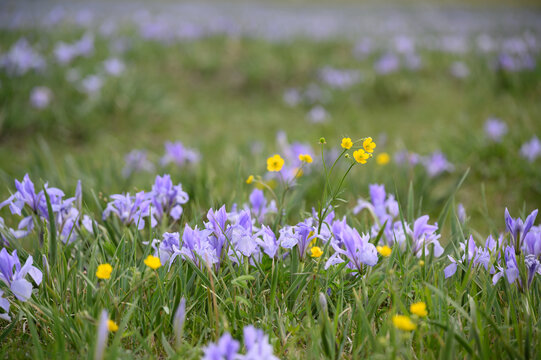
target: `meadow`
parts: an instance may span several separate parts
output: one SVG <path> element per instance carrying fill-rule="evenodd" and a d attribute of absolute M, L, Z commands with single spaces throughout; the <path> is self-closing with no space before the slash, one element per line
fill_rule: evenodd
<path fill-rule="evenodd" d="M 58 6 L 35 22 L 22 11 L 0 34 L 0 358 L 109 359 L 139 358 L 206 359 L 432 359 L 539 358 L 541 324 L 541 227 L 536 217 L 541 198 L 541 68 L 539 64 L 541 30 L 531 19 L 541 15 L 536 8 L 521 20 L 483 29 L 459 18 L 454 26 L 427 24 L 428 31 L 402 32 L 399 24 L 374 33 L 338 32 L 320 16 L 313 22 L 304 19 L 302 33 L 288 33 L 298 23 L 279 22 L 269 29 L 255 22 L 239 25 L 211 12 L 205 23 L 184 23 L 138 11 L 119 22 L 87 12 L 71 13 Z M 469 9 L 464 19 L 475 19 L 482 11 Z"/>

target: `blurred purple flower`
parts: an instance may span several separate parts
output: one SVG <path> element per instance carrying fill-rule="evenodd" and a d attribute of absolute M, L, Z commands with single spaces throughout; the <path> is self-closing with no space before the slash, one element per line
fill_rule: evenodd
<path fill-rule="evenodd" d="M 320 105 L 318 105 L 314 107 L 307 113 L 307 119 L 312 123 L 322 123 L 328 120 L 329 116 L 328 112 Z"/>
<path fill-rule="evenodd" d="M 492 140 L 496 142 L 500 142 L 503 136 L 507 134 L 508 130 L 507 124 L 501 120 L 496 118 L 488 118 L 485 123 L 484 128 L 485 134 Z"/>
<path fill-rule="evenodd" d="M 0 68 L 5 68 L 8 74 L 12 74 L 18 76 L 26 74 L 29 70 L 40 70 L 45 68 L 45 61 L 42 56 L 31 47 L 26 39 L 21 38 L 14 44 L 6 54 L 0 57 Z"/>
<path fill-rule="evenodd" d="M 229 333 L 225 333 L 219 340 L 218 343 L 211 343 L 206 346 L 203 350 L 204 354 L 203 355 L 202 360 L 237 360 L 239 356 L 238 352 L 240 348 L 239 342 L 233 339 Z"/>
<path fill-rule="evenodd" d="M 169 163 L 173 163 L 179 166 L 183 166 L 188 163 L 193 164 L 199 162 L 200 158 L 200 155 L 198 151 L 185 147 L 180 141 L 174 142 L 176 143 L 168 142 L 165 143 L 165 154 L 161 160 L 161 165 L 164 166 L 168 165 Z"/>
<path fill-rule="evenodd" d="M 146 172 L 153 172 L 155 167 L 151 161 L 147 157 L 147 152 L 144 150 L 133 150 L 125 156 L 125 165 L 122 171 L 122 175 L 127 178 L 133 174 L 133 173 L 145 171 Z"/>
<path fill-rule="evenodd" d="M 422 162 L 430 178 L 431 177 L 435 177 L 447 171 L 450 172 L 454 170 L 454 166 L 450 163 L 442 152 L 436 151 L 429 156 L 423 159 Z"/>
<path fill-rule="evenodd" d="M 536 137 L 538 136 L 533 136 L 530 141 L 527 142 L 522 145 L 520 149 L 520 154 L 530 162 L 534 162 L 537 158 L 541 156 L 541 141 Z"/>
<path fill-rule="evenodd" d="M 103 64 L 106 73 L 113 76 L 119 76 L 123 73 L 125 69 L 125 65 L 120 59 L 116 58 L 110 58 L 106 60 L 105 60 Z"/>
<path fill-rule="evenodd" d="M 90 96 L 92 95 L 96 95 L 101 89 L 103 85 L 103 78 L 98 75 L 90 75 L 81 80 L 81 85 L 80 90 Z"/>
<path fill-rule="evenodd" d="M 34 108 L 41 109 L 47 108 L 52 99 L 52 93 L 50 89 L 43 86 L 33 87 L 30 97 L 31 104 Z"/>
<path fill-rule="evenodd" d="M 247 353 L 239 358 L 245 360 L 278 360 L 278 358 L 273 355 L 273 348 L 269 341 L 268 336 L 264 334 L 263 330 L 257 329 L 251 325 L 247 325 L 249 326 L 244 327 L 243 336 L 244 334 L 244 344 L 246 348 Z"/>
<path fill-rule="evenodd" d="M 395 72 L 399 69 L 400 65 L 400 60 L 395 54 L 391 53 L 386 53 L 379 58 L 374 65 L 374 68 L 377 73 L 383 75 Z"/>

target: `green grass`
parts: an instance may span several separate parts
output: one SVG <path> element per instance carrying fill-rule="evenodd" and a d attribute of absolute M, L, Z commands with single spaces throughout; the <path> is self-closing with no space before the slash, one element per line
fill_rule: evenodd
<path fill-rule="evenodd" d="M 236 265 L 229 261 L 216 272 L 183 260 L 151 272 L 142 262 L 152 249 L 142 243 L 160 237 L 165 230 L 181 231 L 186 223 L 203 226 L 208 208 L 247 202 L 251 186 L 244 184 L 248 174 L 265 175 L 266 157 L 280 151 L 275 141 L 277 131 L 286 130 L 289 140 L 305 142 L 316 148 L 319 138 L 324 135 L 330 148 L 338 149 L 342 136 L 357 138 L 387 134 L 387 144 L 379 143 L 376 152 L 394 153 L 403 148 L 424 154 L 441 148 L 457 170 L 430 180 L 421 168 L 409 169 L 392 164 L 380 166 L 374 161 L 354 167 L 344 184 L 342 196 L 347 203 L 335 202 L 338 216 L 347 215 L 349 224 L 367 232 L 373 221 L 368 217 L 350 214 L 357 198 L 368 197 L 368 183 L 385 183 L 389 192 L 397 194 L 406 223 L 427 212 L 433 222 L 441 218 L 442 243 L 447 245 L 445 254 L 453 254 L 465 235 L 475 234 L 477 241 L 504 230 L 503 210 L 507 205 L 513 214 L 526 214 L 541 202 L 541 168 L 522 159 L 517 150 L 534 134 L 541 134 L 541 70 L 526 74 L 494 74 L 484 57 L 469 53 L 464 59 L 473 74 L 463 82 L 450 77 L 448 68 L 456 58 L 445 54 L 422 52 L 423 68 L 417 72 L 402 71 L 388 76 L 376 76 L 371 69 L 374 57 L 359 62 L 352 55 L 350 42 L 336 40 L 319 43 L 298 39 L 285 43 L 217 37 L 166 46 L 134 39 L 132 46 L 122 57 L 128 69 L 120 78 L 108 80 L 99 98 L 88 99 L 65 80 L 65 69 L 50 62 L 46 73 L 13 78 L 0 73 L 0 193 L 3 199 L 15 190 L 12 182 L 27 173 L 72 195 L 78 178 L 83 182 L 85 212 L 100 220 L 94 235 L 82 231 L 82 238 L 69 246 L 58 243 L 44 221 L 23 243 L 12 242 L 22 258 L 32 254 L 35 266 L 44 271 L 44 281 L 27 303 L 12 301 L 12 323 L 0 322 L 1 358 L 93 358 L 99 312 L 105 308 L 121 328 L 110 337 L 107 358 L 199 358 L 203 346 L 226 331 L 241 340 L 244 325 L 253 324 L 269 335 L 277 357 L 289 359 L 428 358 L 533 358 L 540 345 L 540 283 L 538 277 L 527 292 L 501 279 L 495 287 L 485 270 L 465 268 L 446 281 L 442 269 L 449 264 L 445 255 L 437 259 L 428 256 L 423 266 L 415 256 L 397 249 L 360 277 L 350 274 L 342 265 L 323 270 L 329 247 L 322 258 L 299 260 L 295 255 L 273 260 L 265 257 L 260 266 Z M 149 191 L 155 174 L 137 174 L 127 180 L 120 177 L 124 155 L 132 149 L 148 149 L 153 160 L 159 160 L 166 140 L 178 140 L 201 151 L 202 163 L 190 168 L 168 167 L 157 172 L 171 174 L 175 183 L 181 182 L 190 195 L 183 219 L 164 228 L 137 230 L 113 220 L 101 221 L 101 213 L 110 194 L 144 189 Z M 310 124 L 305 118 L 310 106 L 287 107 L 281 99 L 285 88 L 304 88 L 317 80 L 317 70 L 326 65 L 362 70 L 363 82 L 346 91 L 332 91 L 325 107 L 333 119 L 323 125 Z M 321 166 L 303 177 L 288 199 L 286 219 L 270 218 L 268 223 L 301 221 L 321 198 L 326 180 Z M 415 320 L 419 326 L 414 333 L 404 333 L 392 327 L 391 315 L 408 313 L 410 303 L 423 300 L 428 306 L 429 317 Z M 24 32 L 31 43 L 39 42 L 47 55 L 56 40 L 76 40 L 81 34 L 68 28 L 54 33 Z M 73 65 L 84 74 L 94 73 L 108 56 L 108 40 L 98 37 L 94 57 L 76 60 Z M 511 130 L 501 144 L 491 144 L 484 136 L 482 126 L 489 115 L 505 120 Z M 170 320 L 182 296 L 186 297 L 188 313 L 182 346 L 177 350 Z M 29 107 L 29 91 L 37 85 L 49 86 L 55 95 L 51 107 L 40 112 Z M 94 275 L 99 264 L 109 262 L 114 268 L 111 280 L 99 281 Z M 0 32 L 0 51 L 4 52 L 22 33 Z M 454 214 L 454 205 L 463 202 L 471 219 L 462 226 Z M 16 226 L 16 219 L 4 208 L 0 214 L 9 226 Z M 319 293 L 328 293 L 326 310 L 319 303 Z M 253 142 L 262 142 L 262 153 L 251 153 Z M 44 254 L 49 259 L 48 273 L 41 261 Z"/>

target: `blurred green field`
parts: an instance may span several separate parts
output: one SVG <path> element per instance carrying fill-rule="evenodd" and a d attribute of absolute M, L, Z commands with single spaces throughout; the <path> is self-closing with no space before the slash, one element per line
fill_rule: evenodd
<path fill-rule="evenodd" d="M 441 149 L 455 167 L 455 172 L 430 179 L 419 169 L 412 171 L 393 164 L 381 166 L 373 162 L 358 170 L 350 180 L 351 200 L 366 195 L 368 183 L 382 182 L 404 196 L 411 180 L 423 203 L 423 209 L 436 215 L 458 180 L 469 167 L 471 172 L 457 195 L 457 201 L 464 203 L 477 228 L 485 229 L 487 216 L 499 217 L 506 206 L 515 211 L 534 206 L 541 201 L 541 168 L 520 158 L 518 152 L 522 143 L 541 130 L 541 74 L 539 68 L 534 72 L 510 74 L 493 71 L 486 57 L 476 54 L 456 56 L 432 52 L 421 52 L 423 67 L 416 72 L 405 70 L 383 76 L 375 74 L 372 68 L 378 52 L 358 61 L 352 54 L 352 42 L 343 40 L 317 42 L 301 38 L 283 43 L 273 43 L 261 40 L 217 36 L 196 41 L 165 45 L 132 38 L 129 30 L 124 30 L 131 46 L 123 56 L 127 68 L 121 77 L 108 79 L 98 97 L 89 97 L 79 92 L 66 78 L 67 69 L 54 63 L 42 74 L 29 73 L 15 79 L 0 74 L 0 127 L 1 131 L 0 164 L 3 185 L 0 191 L 5 196 L 13 178 L 21 178 L 27 172 L 60 187 L 69 187 L 84 178 L 85 188 L 108 193 L 122 192 L 149 184 L 153 174 L 137 174 L 126 181 L 119 176 L 126 153 L 133 149 L 147 149 L 156 160 L 163 151 L 163 141 L 179 141 L 202 152 L 202 162 L 193 169 L 167 169 L 183 182 L 203 209 L 226 202 L 246 200 L 245 177 L 250 174 L 263 174 L 266 157 L 277 152 L 276 133 L 284 130 L 289 140 L 308 143 L 315 147 L 320 136 L 337 145 L 342 136 L 358 137 L 371 136 L 380 141 L 376 152 L 387 152 L 391 155 L 404 148 L 422 154 Z M 362 81 L 347 90 L 328 90 L 326 107 L 331 119 L 323 124 L 311 124 L 305 117 L 312 105 L 287 106 L 281 97 L 287 88 L 303 88 L 318 83 L 318 71 L 325 66 L 361 70 Z M 51 33 L 2 31 L 0 39 L 4 51 L 22 35 L 47 53 L 56 41 L 76 41 L 83 31 L 65 28 Z M 109 55 L 108 40 L 97 35 L 94 56 L 79 59 L 71 66 L 83 74 L 92 74 Z M 501 144 L 488 142 L 482 126 L 489 116 L 503 119 L 511 128 Z M 50 87 L 54 96 L 50 107 L 41 111 L 28 106 L 30 90 L 37 85 Z M 466 79 L 453 78 L 448 69 L 459 58 L 466 63 L 472 74 Z M 311 182 L 309 202 L 317 199 L 322 179 L 306 179 Z M 261 143 L 261 153 L 252 153 L 253 143 Z"/>

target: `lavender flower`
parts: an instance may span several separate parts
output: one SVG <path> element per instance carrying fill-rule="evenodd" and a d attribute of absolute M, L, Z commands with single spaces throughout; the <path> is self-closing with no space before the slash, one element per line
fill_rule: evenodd
<path fill-rule="evenodd" d="M 326 261 L 325 268 L 326 269 L 333 265 L 344 262 L 344 259 L 340 256 L 344 256 L 349 260 L 347 267 L 361 274 L 362 272 L 363 264 L 370 266 L 375 266 L 378 260 L 376 248 L 374 245 L 369 242 L 369 235 L 366 234 L 360 235 L 357 230 L 350 227 L 344 222 L 335 222 L 333 225 L 333 234 L 335 238 L 335 241 L 331 241 L 331 245 L 336 252 Z"/>
<path fill-rule="evenodd" d="M 211 265 L 219 262 L 219 258 L 217 257 L 216 250 L 209 241 L 209 231 L 205 229 L 200 231 L 196 226 L 193 230 L 188 224 L 186 224 L 182 238 L 183 242 L 180 252 L 184 258 L 190 259 L 194 263 L 197 265 L 201 265 L 200 259 Z"/>
<path fill-rule="evenodd" d="M 167 174 L 161 177 L 157 176 L 151 192 L 148 194 L 148 198 L 152 206 L 150 210 L 151 220 L 151 226 L 154 227 L 157 223 L 162 221 L 166 216 L 170 216 L 174 221 L 179 220 L 183 212 L 182 206 L 188 202 L 189 197 L 187 193 L 182 190 L 182 184 L 174 185 L 169 175 Z"/>
<path fill-rule="evenodd" d="M 436 234 L 438 228 L 437 224 L 433 225 L 428 224 L 429 216 L 425 215 L 419 218 L 414 222 L 413 231 L 408 231 L 413 240 L 412 249 L 413 253 L 418 257 L 422 257 L 423 253 L 428 254 L 430 249 L 428 247 L 431 243 L 433 246 L 433 252 L 435 257 L 439 257 L 444 251 L 440 244 L 438 240 L 442 235 Z"/>
<path fill-rule="evenodd" d="M 107 338 L 109 330 L 108 329 L 108 322 L 109 318 L 106 310 L 102 310 L 99 320 L 98 324 L 97 333 L 96 343 L 94 355 L 94 360 L 102 360 L 104 356 L 104 352 L 107 344 Z"/>
<path fill-rule="evenodd" d="M 18 300 L 25 302 L 31 297 L 33 286 L 29 281 L 24 278 L 29 274 L 36 284 L 40 285 L 42 278 L 42 273 L 40 270 L 33 266 L 33 260 L 32 255 L 28 257 L 25 263 L 22 267 L 15 249 L 11 255 L 7 251 L 4 247 L 0 252 L 0 281 L 4 282 L 15 296 Z"/>
<path fill-rule="evenodd" d="M 361 81 L 361 73 L 357 70 L 344 70 L 332 68 L 327 66 L 323 68 L 319 71 L 319 77 L 322 82 L 326 84 L 331 88 L 344 90 L 349 88 L 355 85 Z"/>
<path fill-rule="evenodd" d="M 125 69 L 125 65 L 120 59 L 116 58 L 111 58 L 104 61 L 103 65 L 106 73 L 113 76 L 119 76 L 123 73 Z"/>
<path fill-rule="evenodd" d="M 173 163 L 179 166 L 183 166 L 189 163 L 192 164 L 199 162 L 200 154 L 195 150 L 186 147 L 180 142 L 170 143 L 172 142 L 165 142 L 165 154 L 161 160 L 161 165 L 164 166 L 168 165 L 169 163 Z"/>
<path fill-rule="evenodd" d="M 234 360 L 238 359 L 238 352 L 240 348 L 239 342 L 233 339 L 229 333 L 225 333 L 219 340 L 217 344 L 211 343 L 203 349 L 204 353 L 202 360 Z"/>
<path fill-rule="evenodd" d="M 48 88 L 43 86 L 39 86 L 32 89 L 30 96 L 30 100 L 31 104 L 34 108 L 41 109 L 47 108 L 52 99 L 52 91 Z"/>
<path fill-rule="evenodd" d="M 80 90 L 90 96 L 95 95 L 99 92 L 103 85 L 103 79 L 98 75 L 89 75 L 82 80 Z"/>
<path fill-rule="evenodd" d="M 171 233 L 165 232 L 162 237 L 162 240 L 154 239 L 152 245 L 155 251 L 155 256 L 160 258 L 160 262 L 163 264 L 169 263 L 169 269 L 177 256 L 181 255 L 180 247 L 180 236 L 178 232 Z"/>
<path fill-rule="evenodd" d="M 539 157 L 541 156 L 541 141 L 536 137 L 538 136 L 533 136 L 531 140 L 523 144 L 520 150 L 520 154 L 530 162 L 530 163 L 534 161 Z"/>
<path fill-rule="evenodd" d="M 180 346 L 182 339 L 182 334 L 185 320 L 186 316 L 186 300 L 183 296 L 180 301 L 177 309 L 174 316 L 173 321 L 173 325 L 174 331 L 176 338 L 177 343 L 177 347 L 181 347 Z"/>
<path fill-rule="evenodd" d="M 251 207 L 251 211 L 259 223 L 262 223 L 267 213 L 273 213 L 277 211 L 275 201 L 271 201 L 270 205 L 267 207 L 267 200 L 265 199 L 263 191 L 259 189 L 254 189 L 249 197 Z"/>
<path fill-rule="evenodd" d="M 40 70 L 45 68 L 45 61 L 42 56 L 33 49 L 29 44 L 25 38 L 20 38 L 10 49 L 6 54 L 0 57 L 0 68 L 5 68 L 8 73 L 19 76 L 26 74 L 29 70 Z"/>
<path fill-rule="evenodd" d="M 442 152 L 436 151 L 428 157 L 422 160 L 423 165 L 424 165 L 429 177 L 436 177 L 444 172 L 449 171 L 449 172 L 454 170 L 454 166 L 450 163 Z"/>
<path fill-rule="evenodd" d="M 488 118 L 485 123 L 484 127 L 485 133 L 491 140 L 496 142 L 500 142 L 502 138 L 508 131 L 507 124 L 499 119 L 493 118 Z"/>
<path fill-rule="evenodd" d="M 152 162 L 148 160 L 146 151 L 142 150 L 133 150 L 125 156 L 125 165 L 122 171 L 122 175 L 127 178 L 133 174 L 133 173 L 145 171 L 146 172 L 154 172 L 154 166 Z"/>
<path fill-rule="evenodd" d="M 536 208 L 523 222 L 521 218 L 513 219 L 510 215 L 507 208 L 505 210 L 505 220 L 507 232 L 509 232 L 513 241 L 513 242 L 517 249 L 519 249 L 523 246 L 523 241 L 532 227 L 538 212 Z"/>
<path fill-rule="evenodd" d="M 2 313 L 0 313 L 0 319 L 3 319 L 7 321 L 11 321 L 11 317 L 9 315 L 10 304 L 8 300 L 3 297 L 4 293 L 1 289 L 0 292 L 0 308 L 4 310 L 4 312 Z"/>
<path fill-rule="evenodd" d="M 261 230 L 256 234 L 257 237 L 255 241 L 260 247 L 266 255 L 267 254 L 270 258 L 274 258 L 277 252 L 279 247 L 279 243 L 277 240 L 276 236 L 272 230 L 267 226 L 263 226 Z"/>
<path fill-rule="evenodd" d="M 269 342 L 268 336 L 264 334 L 263 330 L 257 329 L 250 325 L 244 328 L 244 344 L 246 348 L 246 355 L 239 357 L 243 360 L 278 360 L 278 358 L 273 355 L 273 349 Z"/>
<path fill-rule="evenodd" d="M 374 68 L 377 73 L 382 75 L 389 74 L 395 72 L 399 69 L 400 65 L 400 60 L 394 53 L 388 53 L 383 55 L 378 59 L 374 65 Z"/>
<path fill-rule="evenodd" d="M 464 224 L 466 222 L 467 216 L 465 208 L 463 204 L 461 203 L 460 202 L 457 206 L 457 215 L 459 220 L 461 224 Z"/>
<path fill-rule="evenodd" d="M 111 214 L 115 214 L 123 224 L 128 225 L 133 223 L 136 224 L 139 230 L 143 229 L 145 225 L 145 220 L 143 219 L 149 215 L 149 208 L 150 200 L 147 199 L 147 195 L 142 191 L 131 197 L 130 194 L 119 194 L 111 195 L 111 199 L 114 199 L 108 203 L 103 213 L 103 220 L 107 219 Z"/>
<path fill-rule="evenodd" d="M 307 115 L 307 119 L 312 123 L 322 123 L 326 121 L 329 117 L 328 113 L 321 105 L 317 105 L 310 110 Z"/>
<path fill-rule="evenodd" d="M 296 89 L 287 89 L 283 94 L 283 100 L 288 106 L 293 107 L 297 105 L 301 102 L 302 99 L 300 94 L 298 90 Z"/>
<path fill-rule="evenodd" d="M 278 241 L 283 248 L 287 249 L 291 249 L 296 246 L 298 251 L 299 257 L 303 259 L 308 249 L 309 245 L 316 237 L 315 233 L 315 229 L 312 225 L 310 220 L 305 220 L 304 222 L 300 222 L 295 226 L 287 226 L 281 229 L 280 230 L 280 235 Z"/>
<path fill-rule="evenodd" d="M 460 242 L 460 248 L 463 254 L 461 258 L 457 260 L 448 255 L 448 257 L 451 262 L 444 270 L 445 278 L 448 278 L 455 274 L 459 263 L 463 264 L 467 267 L 471 264 L 477 266 L 482 265 L 488 272 L 491 258 L 491 255 L 496 255 L 498 244 L 490 235 L 486 241 L 484 247 L 476 247 L 473 237 L 470 235 L 469 239 L 465 242 Z M 491 274 L 495 272 L 493 265 L 490 270 Z"/>

